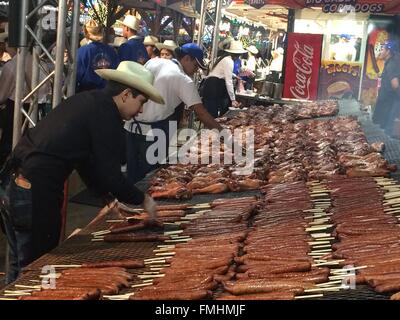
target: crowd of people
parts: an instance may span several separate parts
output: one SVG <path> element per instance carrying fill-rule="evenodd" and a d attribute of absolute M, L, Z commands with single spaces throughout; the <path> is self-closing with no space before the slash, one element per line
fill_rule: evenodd
<path fill-rule="evenodd" d="M 239 106 L 235 94 L 236 80 L 243 81 L 250 90 L 258 67 L 257 57 L 258 51 L 254 45 L 244 48 L 241 41 L 231 39 L 221 45 L 217 59 L 207 66 L 203 49 L 194 43 L 187 43 L 180 46 L 170 39 L 160 43 L 156 36 L 139 37 L 140 22 L 136 16 L 127 15 L 122 22 L 122 37 L 115 37 L 110 45 L 104 43 L 102 27 L 91 19 L 84 26 L 84 38 L 77 54 L 77 77 L 76 94 L 60 103 L 56 108 L 41 118 L 36 127 L 27 130 L 15 148 L 11 151 L 15 88 L 16 61 L 15 50 L 7 46 L 7 32 L 0 34 L 0 59 L 9 60 L 3 67 L 0 79 L 0 105 L 4 105 L 1 111 L 1 138 L 0 145 L 1 185 L 6 192 L 1 199 L 1 224 L 7 236 L 9 247 L 7 282 L 15 280 L 22 268 L 57 246 L 60 238 L 64 181 L 76 169 L 87 186 L 106 198 L 112 197 L 129 204 L 142 205 L 153 220 L 157 217 L 155 201 L 136 187 L 135 183 L 164 162 L 152 163 L 147 156 L 149 150 L 154 143 L 165 143 L 164 150 L 168 151 L 169 141 L 159 141 L 153 130 L 162 130 L 167 138 L 173 136 L 170 123 L 178 121 L 184 106 L 193 111 L 204 126 L 211 129 L 222 130 L 221 125 L 214 119 L 221 116 L 231 107 Z M 399 80 L 397 68 L 398 60 L 392 44 L 387 44 L 382 51 L 382 57 L 386 62 L 375 120 L 383 126 L 390 128 L 390 118 L 387 114 L 397 115 Z M 27 59 L 25 77 L 28 91 L 32 76 L 32 55 L 30 50 Z M 39 105 L 47 104 L 51 93 L 50 88 L 43 85 L 39 94 Z M 201 69 L 204 79 L 199 91 L 192 77 Z M 51 70 L 44 68 L 40 77 L 44 78 Z M 121 165 L 127 163 L 127 173 L 121 172 Z M 277 61 L 274 71 L 278 73 L 282 70 Z M 169 154 L 157 154 L 158 158 L 167 159 Z M 277 49 L 275 58 L 282 56 L 283 52 Z M 240 59 L 245 53 L 248 59 Z"/>

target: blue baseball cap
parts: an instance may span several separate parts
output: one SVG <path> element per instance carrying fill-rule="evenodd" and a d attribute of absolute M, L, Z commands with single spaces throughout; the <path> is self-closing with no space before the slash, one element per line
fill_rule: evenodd
<path fill-rule="evenodd" d="M 383 47 L 387 49 L 388 50 L 396 50 L 397 46 L 396 42 L 392 40 L 390 40 L 386 41 L 383 45 Z"/>
<path fill-rule="evenodd" d="M 204 53 L 203 51 L 197 44 L 193 43 L 188 43 L 181 46 L 181 48 L 182 52 L 196 59 L 197 62 L 199 67 L 202 69 L 207 69 L 206 65 L 204 61 Z"/>
<path fill-rule="evenodd" d="M 350 40 L 351 38 L 352 37 L 348 34 L 342 34 L 341 33 L 340 38 L 345 38 L 343 39 Z"/>

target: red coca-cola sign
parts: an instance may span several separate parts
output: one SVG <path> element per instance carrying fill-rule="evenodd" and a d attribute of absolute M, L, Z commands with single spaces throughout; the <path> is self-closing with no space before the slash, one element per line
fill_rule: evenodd
<path fill-rule="evenodd" d="M 288 43 L 285 68 L 285 79 L 284 92 L 283 97 L 288 98 L 306 100 L 314 100 L 317 98 L 318 90 L 318 82 L 320 67 L 323 35 L 311 34 L 289 33 L 288 36 Z"/>

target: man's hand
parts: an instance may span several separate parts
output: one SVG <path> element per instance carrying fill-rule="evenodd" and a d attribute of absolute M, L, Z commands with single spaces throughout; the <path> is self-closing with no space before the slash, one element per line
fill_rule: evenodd
<path fill-rule="evenodd" d="M 237 108 L 239 108 L 241 105 L 241 103 L 235 100 L 234 100 L 230 103 L 232 103 L 232 107 Z"/>
<path fill-rule="evenodd" d="M 146 212 L 148 212 L 150 221 L 151 220 L 156 220 L 157 218 L 157 205 L 153 198 L 147 194 L 146 193 L 143 203 L 143 207 Z"/>

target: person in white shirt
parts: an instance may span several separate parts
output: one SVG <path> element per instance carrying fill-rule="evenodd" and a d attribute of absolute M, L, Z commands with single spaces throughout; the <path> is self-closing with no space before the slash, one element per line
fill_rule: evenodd
<path fill-rule="evenodd" d="M 255 57 L 258 53 L 258 49 L 253 45 L 250 46 L 246 48 L 246 49 L 248 53 L 248 57 L 247 60 L 243 60 L 245 61 L 245 65 L 246 73 L 250 75 L 245 77 L 245 88 L 246 90 L 250 90 L 252 89 L 256 74 L 257 64 L 256 57 Z"/>
<path fill-rule="evenodd" d="M 151 59 L 144 66 L 154 74 L 154 86 L 164 98 L 165 105 L 161 105 L 150 101 L 146 103 L 142 113 L 135 117 L 134 121 L 129 121 L 125 123 L 127 142 L 127 176 L 128 180 L 134 183 L 144 178 L 147 173 L 157 168 L 160 164 L 150 164 L 146 156 L 147 149 L 157 141 L 151 129 L 162 129 L 167 138 L 166 152 L 169 147 L 168 137 L 173 135 L 174 132 L 169 133 L 169 126 L 170 122 L 177 122 L 179 112 L 182 108 L 185 105 L 194 110 L 198 118 L 207 128 L 221 130 L 222 128 L 206 110 L 203 105 L 196 86 L 192 78 L 191 78 L 199 68 L 205 69 L 203 50 L 197 45 L 193 43 L 189 43 L 175 49 L 176 60 L 160 59 Z"/>
<path fill-rule="evenodd" d="M 217 59 L 213 68 L 205 80 L 203 88 L 203 104 L 211 115 L 216 118 L 227 112 L 230 104 L 234 107 L 241 105 L 236 100 L 233 82 L 233 78 L 234 60 L 244 53 L 246 52 L 240 41 L 233 40 L 230 44 L 229 48 L 224 50 L 226 52 Z"/>
<path fill-rule="evenodd" d="M 340 35 L 339 42 L 338 42 L 332 46 L 331 51 L 331 58 L 332 60 L 341 61 L 351 62 L 355 61 L 357 51 L 354 46 L 350 41 L 350 35 L 345 34 L 341 34 L 343 35 Z"/>

